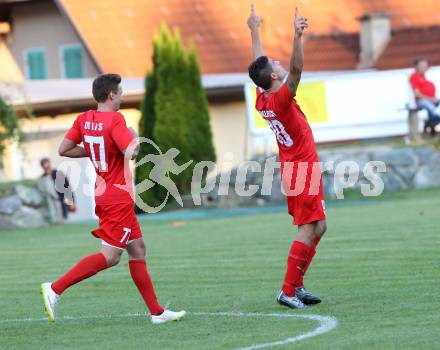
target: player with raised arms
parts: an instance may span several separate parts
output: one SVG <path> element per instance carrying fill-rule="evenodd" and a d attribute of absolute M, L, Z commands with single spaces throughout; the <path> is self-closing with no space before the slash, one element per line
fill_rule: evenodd
<path fill-rule="evenodd" d="M 152 281 L 148 272 L 145 258 L 146 250 L 140 227 L 134 211 L 134 204 L 131 179 L 126 179 L 124 172 L 124 162 L 135 158 L 140 150 L 135 129 L 128 128 L 123 115 L 118 112 L 122 99 L 121 77 L 116 74 L 104 74 L 96 78 L 93 83 L 93 95 L 98 104 L 97 110 L 90 110 L 78 116 L 59 147 L 59 155 L 71 158 L 89 157 L 94 166 L 97 176 L 95 187 L 95 212 L 99 219 L 99 228 L 91 232 L 95 236 L 103 241 L 99 252 L 85 257 L 81 260 L 68 272 L 52 283 L 42 283 L 41 288 L 45 311 L 49 320 L 54 321 L 56 306 L 62 293 L 71 286 L 119 263 L 123 250 L 127 251 L 129 258 L 129 268 L 132 279 L 151 313 L 151 322 L 157 324 L 181 319 L 186 315 L 186 311 L 174 312 L 163 308 L 157 300 Z"/>
<path fill-rule="evenodd" d="M 304 288 L 303 278 L 316 252 L 316 247 L 326 230 L 326 226 L 321 174 L 319 167 L 319 161 L 312 132 L 307 120 L 296 101 L 295 96 L 302 74 L 304 58 L 302 39 L 303 32 L 308 26 L 307 19 L 299 15 L 296 8 L 294 16 L 294 27 L 295 31 L 289 69 L 284 69 L 279 61 L 267 57 L 264 53 L 259 34 L 261 18 L 255 14 L 254 6 L 251 4 L 251 13 L 247 22 L 251 32 L 253 56 L 253 61 L 249 67 L 249 76 L 257 86 L 256 108 L 269 125 L 275 134 L 278 145 L 283 187 L 287 191 L 288 213 L 293 216 L 293 223 L 298 226 L 298 233 L 291 247 L 287 261 L 287 269 L 282 287 L 277 297 L 278 303 L 291 308 L 305 308 L 309 305 L 320 303 L 320 299 Z"/>

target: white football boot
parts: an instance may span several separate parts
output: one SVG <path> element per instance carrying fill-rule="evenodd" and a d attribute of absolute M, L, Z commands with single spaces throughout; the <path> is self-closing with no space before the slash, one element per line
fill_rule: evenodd
<path fill-rule="evenodd" d="M 176 312 L 169 310 L 164 310 L 164 312 L 160 315 L 156 315 L 158 316 L 151 315 L 151 322 L 154 324 L 160 324 L 169 322 L 173 321 L 177 321 L 180 320 L 185 317 L 186 313 L 186 311 L 182 311 Z"/>
<path fill-rule="evenodd" d="M 280 291 L 277 297 L 277 302 L 281 305 L 291 308 L 296 309 L 296 308 L 301 309 L 306 309 L 309 307 L 303 303 L 296 295 L 292 297 L 287 296 L 283 291 Z"/>
<path fill-rule="evenodd" d="M 50 281 L 45 283 L 42 283 L 41 286 L 40 291 L 43 298 L 44 304 L 44 311 L 47 316 L 49 321 L 55 321 L 55 312 L 56 306 L 60 298 L 60 296 L 58 295 L 52 290 Z"/>

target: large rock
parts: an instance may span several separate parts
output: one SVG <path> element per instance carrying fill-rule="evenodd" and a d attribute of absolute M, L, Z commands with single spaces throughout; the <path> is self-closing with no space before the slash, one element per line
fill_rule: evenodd
<path fill-rule="evenodd" d="M 427 188 L 431 187 L 440 186 L 440 154 L 436 154 L 430 158 L 430 162 L 420 167 L 417 172 L 414 178 L 414 188 Z"/>
<path fill-rule="evenodd" d="M 23 203 L 29 206 L 36 207 L 41 206 L 44 200 L 44 199 L 40 191 L 39 191 L 35 188 L 29 186 L 25 186 L 20 184 L 15 185 L 15 190 L 17 194 L 20 198 Z"/>
<path fill-rule="evenodd" d="M 380 151 L 381 152 L 375 152 L 373 156 L 373 160 L 385 162 L 387 165 L 398 166 L 409 166 L 417 164 L 417 157 L 414 149 L 410 148 L 402 148 L 384 152 Z"/>
<path fill-rule="evenodd" d="M 405 184 L 400 188 L 409 188 L 413 187 L 412 182 L 417 170 L 419 161 L 416 153 L 413 148 L 401 148 L 403 149 L 398 149 L 387 152 L 376 152 L 373 157 L 375 161 L 382 161 L 386 164 L 387 168 L 387 173 L 393 172 L 395 174 L 389 175 L 393 178 L 398 177 L 400 182 L 402 182 Z"/>
<path fill-rule="evenodd" d="M 2 214 L 0 214 L 0 230 L 3 229 L 12 229 L 17 228 L 13 222 L 11 220 L 11 216 Z"/>
<path fill-rule="evenodd" d="M 340 166 L 346 165 L 346 163 L 342 164 L 340 163 L 344 162 L 352 162 L 356 163 L 360 171 L 362 171 L 366 164 L 366 163 L 370 161 L 370 153 L 366 152 L 361 152 L 352 150 L 350 151 L 342 151 L 342 149 L 340 153 L 334 152 L 321 152 L 319 155 L 323 170 L 327 173 L 331 174 L 335 174 L 335 169 L 341 164 Z"/>
<path fill-rule="evenodd" d="M 287 202 L 284 194 L 282 191 L 281 177 L 281 173 L 279 172 L 276 174 L 274 174 L 272 185 L 271 194 L 269 198 L 265 198 L 266 202 L 270 202 L 275 204 L 279 204 Z"/>
<path fill-rule="evenodd" d="M 235 186 L 230 185 L 228 191 L 228 195 L 219 194 L 218 191 L 216 197 L 217 207 L 222 208 L 231 208 L 243 206 L 247 204 L 250 205 L 250 201 L 251 197 L 246 197 L 238 195 L 235 190 Z M 223 189 L 224 191 L 227 189 Z"/>
<path fill-rule="evenodd" d="M 19 196 L 17 195 L 7 197 L 3 198 L 0 199 L 0 214 L 2 214 L 11 215 L 12 214 L 20 208 L 22 204 L 22 202 Z"/>
<path fill-rule="evenodd" d="M 403 189 L 407 189 L 408 187 L 407 183 L 400 177 L 397 175 L 391 170 L 387 169 L 387 172 L 378 174 L 384 183 L 384 192 L 390 192 L 397 191 Z"/>
<path fill-rule="evenodd" d="M 47 223 L 44 218 L 42 214 L 37 210 L 33 208 L 25 206 L 23 206 L 15 212 L 11 216 L 7 217 L 14 228 L 35 228 L 45 226 Z"/>
<path fill-rule="evenodd" d="M 426 147 L 418 147 L 414 149 L 414 151 L 418 158 L 420 167 L 421 166 L 424 165 L 430 162 L 430 160 L 432 157 L 437 155 L 437 154 L 433 149 Z"/>
<path fill-rule="evenodd" d="M 322 177 L 323 192 L 326 200 L 334 199 L 336 198 L 334 174 L 324 173 Z"/>

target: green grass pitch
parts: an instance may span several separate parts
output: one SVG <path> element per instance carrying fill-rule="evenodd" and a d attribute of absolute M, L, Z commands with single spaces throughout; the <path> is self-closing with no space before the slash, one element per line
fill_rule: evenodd
<path fill-rule="evenodd" d="M 310 332 L 319 325 L 315 321 L 297 318 L 263 317 L 199 316 L 196 312 L 219 312 L 316 314 L 336 317 L 339 325 L 328 333 L 277 348 L 284 349 L 438 349 L 440 345 L 440 305 L 439 301 L 440 263 L 439 211 L 440 189 L 394 195 L 382 200 L 339 202 L 327 209 L 329 230 L 318 248 L 318 252 L 305 281 L 307 287 L 323 298 L 323 303 L 306 311 L 288 310 L 275 304 L 275 296 L 282 282 L 287 254 L 296 231 L 286 213 L 279 213 L 191 220 L 186 221 L 184 226 L 173 225 L 171 221 L 143 221 L 142 226 L 147 244 L 149 268 L 161 303 L 174 309 L 186 309 L 190 314 L 182 322 L 156 326 L 149 323 L 147 317 L 126 316 L 131 313 L 144 313 L 146 309 L 130 278 L 126 255 L 119 265 L 69 289 L 62 297 L 57 314 L 61 319 L 53 324 L 39 320 L 43 316 L 39 288 L 41 282 L 54 279 L 71 267 L 78 259 L 95 251 L 100 243 L 90 235 L 91 225 L 68 225 L 36 230 L 0 232 L 0 349 L 234 349 L 281 340 Z"/>

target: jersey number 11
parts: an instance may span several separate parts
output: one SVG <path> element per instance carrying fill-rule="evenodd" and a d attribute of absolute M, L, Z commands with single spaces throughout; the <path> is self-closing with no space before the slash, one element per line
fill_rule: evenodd
<path fill-rule="evenodd" d="M 85 135 L 84 138 L 85 143 L 87 143 L 90 151 L 90 154 L 92 162 L 96 169 L 101 172 L 106 172 L 107 170 L 107 164 L 105 154 L 104 136 L 95 136 Z M 99 155 L 97 158 L 97 155 L 95 151 L 95 147 L 94 147 L 97 143 L 99 151 Z"/>

